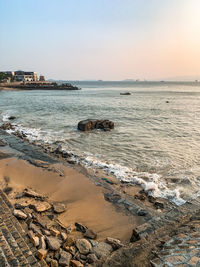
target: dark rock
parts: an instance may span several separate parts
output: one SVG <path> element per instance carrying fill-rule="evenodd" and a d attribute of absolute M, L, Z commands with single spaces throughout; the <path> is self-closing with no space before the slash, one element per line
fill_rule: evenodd
<path fill-rule="evenodd" d="M 87 229 L 86 230 L 85 234 L 84 232 L 84 237 L 91 239 L 96 239 L 97 238 L 97 234 L 92 231 L 93 230 Z"/>
<path fill-rule="evenodd" d="M 125 92 L 123 93 L 123 92 L 119 94 L 121 95 L 131 95 L 131 93 L 129 92 Z"/>
<path fill-rule="evenodd" d="M 90 131 L 96 129 L 103 129 L 101 130 L 107 129 L 105 130 L 109 129 L 113 129 L 114 127 L 114 122 L 107 120 L 98 120 L 92 119 L 89 119 L 81 121 L 78 123 L 78 130 L 85 131 Z"/>
<path fill-rule="evenodd" d="M 11 116 L 7 118 L 10 120 L 13 120 L 17 118 L 15 116 Z"/>
<path fill-rule="evenodd" d="M 13 189 L 12 187 L 6 186 L 3 190 L 3 192 L 7 194 L 7 195 L 10 194 Z"/>
<path fill-rule="evenodd" d="M 81 232 L 84 233 L 86 232 L 87 228 L 87 227 L 79 223 L 75 222 L 76 230 Z"/>
<path fill-rule="evenodd" d="M 146 216 L 148 213 L 146 210 L 140 209 L 137 211 L 137 215 L 140 216 Z"/>
<path fill-rule="evenodd" d="M 164 207 L 164 203 L 159 201 L 155 201 L 154 206 L 158 209 L 163 209 Z"/>
<path fill-rule="evenodd" d="M 139 240 L 148 233 L 151 229 L 152 228 L 150 224 L 149 223 L 145 223 L 139 226 L 134 229 L 133 230 L 132 235 L 130 241 L 131 242 L 135 242 Z"/>
<path fill-rule="evenodd" d="M 6 122 L 2 124 L 0 128 L 4 130 L 14 130 L 14 126 L 10 123 L 8 122 Z"/>

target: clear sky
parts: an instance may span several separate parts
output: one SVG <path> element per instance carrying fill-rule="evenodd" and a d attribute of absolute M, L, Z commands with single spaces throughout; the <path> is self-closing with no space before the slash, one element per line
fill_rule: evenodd
<path fill-rule="evenodd" d="M 92 79 L 119 80 L 128 78 L 137 79 L 160 79 L 177 76 L 190 76 L 200 75 L 200 0 L 0 0 L 0 70 L 33 70 L 50 78 L 80 80 Z"/>

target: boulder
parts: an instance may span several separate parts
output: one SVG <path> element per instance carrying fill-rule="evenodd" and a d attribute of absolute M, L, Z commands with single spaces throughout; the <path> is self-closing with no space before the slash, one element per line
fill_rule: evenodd
<path fill-rule="evenodd" d="M 91 244 L 88 240 L 84 239 L 77 239 L 76 242 L 76 246 L 78 249 L 80 253 L 85 255 L 89 253 L 90 252 L 92 248 Z"/>
<path fill-rule="evenodd" d="M 59 249 L 61 245 L 59 239 L 58 239 L 54 237 L 50 237 L 52 236 L 48 237 L 50 236 L 46 237 L 46 241 L 49 248 L 51 250 L 55 251 Z"/>
<path fill-rule="evenodd" d="M 96 245 L 98 246 L 93 247 L 92 251 L 100 260 L 100 258 L 108 256 L 113 250 L 112 246 L 111 245 L 104 242 L 101 242 Z"/>
<path fill-rule="evenodd" d="M 13 215 L 19 219 L 21 219 L 25 220 L 27 217 L 27 216 L 24 212 L 20 210 L 14 209 L 13 214 Z"/>
<path fill-rule="evenodd" d="M 60 266 L 70 266 L 70 263 L 72 256 L 71 254 L 62 250 L 60 254 L 59 265 Z"/>
<path fill-rule="evenodd" d="M 100 120 L 92 119 L 89 119 L 81 121 L 78 123 L 78 130 L 85 131 L 90 131 L 96 129 L 109 130 L 114 128 L 114 122 L 113 122 L 109 120 Z"/>
<path fill-rule="evenodd" d="M 55 213 L 61 213 L 65 211 L 66 209 L 66 208 L 65 204 L 61 203 L 54 203 L 53 205 L 53 209 Z"/>
<path fill-rule="evenodd" d="M 111 245 L 114 250 L 121 248 L 123 245 L 120 240 L 108 237 L 107 236 L 106 241 L 107 243 Z"/>

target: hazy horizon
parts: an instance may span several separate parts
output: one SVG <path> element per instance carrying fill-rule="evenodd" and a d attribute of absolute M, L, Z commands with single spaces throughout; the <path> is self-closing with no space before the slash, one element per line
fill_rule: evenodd
<path fill-rule="evenodd" d="M 122 80 L 126 79 L 155 80 L 183 79 L 190 80 L 200 79 L 200 39 L 199 34 L 200 22 L 199 18 L 200 4 L 199 0 L 168 0 L 164 1 L 156 0 L 108 0 L 94 1 L 90 0 L 80 1 L 65 0 L 53 1 L 45 0 L 41 1 L 37 0 L 31 1 L 0 0 L 0 9 L 3 11 L 0 18 L 0 49 L 1 53 L 0 64 L 0 70 L 32 70 L 45 75 L 47 79 L 68 80 Z"/>

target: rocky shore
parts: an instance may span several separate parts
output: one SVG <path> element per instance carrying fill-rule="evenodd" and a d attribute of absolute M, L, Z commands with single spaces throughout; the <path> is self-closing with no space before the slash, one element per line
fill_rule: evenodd
<path fill-rule="evenodd" d="M 58 144 L 30 144 L 24 133 L 13 131 L 14 136 L 6 134 L 5 130 L 14 130 L 14 125 L 8 122 L 1 126 L 0 135 L 0 171 L 0 185 L 10 200 L 13 206 L 13 214 L 20 222 L 29 239 L 37 250 L 35 255 L 39 260 L 43 259 L 48 266 L 98 266 L 111 267 L 148 266 L 179 266 L 170 262 L 160 251 L 160 245 L 166 250 L 164 245 L 172 239 L 176 241 L 175 228 L 177 233 L 180 226 L 186 221 L 190 221 L 192 214 L 197 214 L 200 202 L 198 198 L 192 203 L 188 203 L 178 208 L 164 200 L 152 198 L 138 186 L 121 182 L 111 175 L 107 176 L 103 171 L 95 171 L 83 168 L 74 154 L 63 152 Z M 195 259 L 188 253 L 182 255 L 186 262 L 198 262 L 197 255 Z M 190 233 L 189 229 L 184 228 L 186 233 Z M 195 242 L 197 250 L 199 245 Z M 189 266 L 199 266 L 190 264 Z"/>

